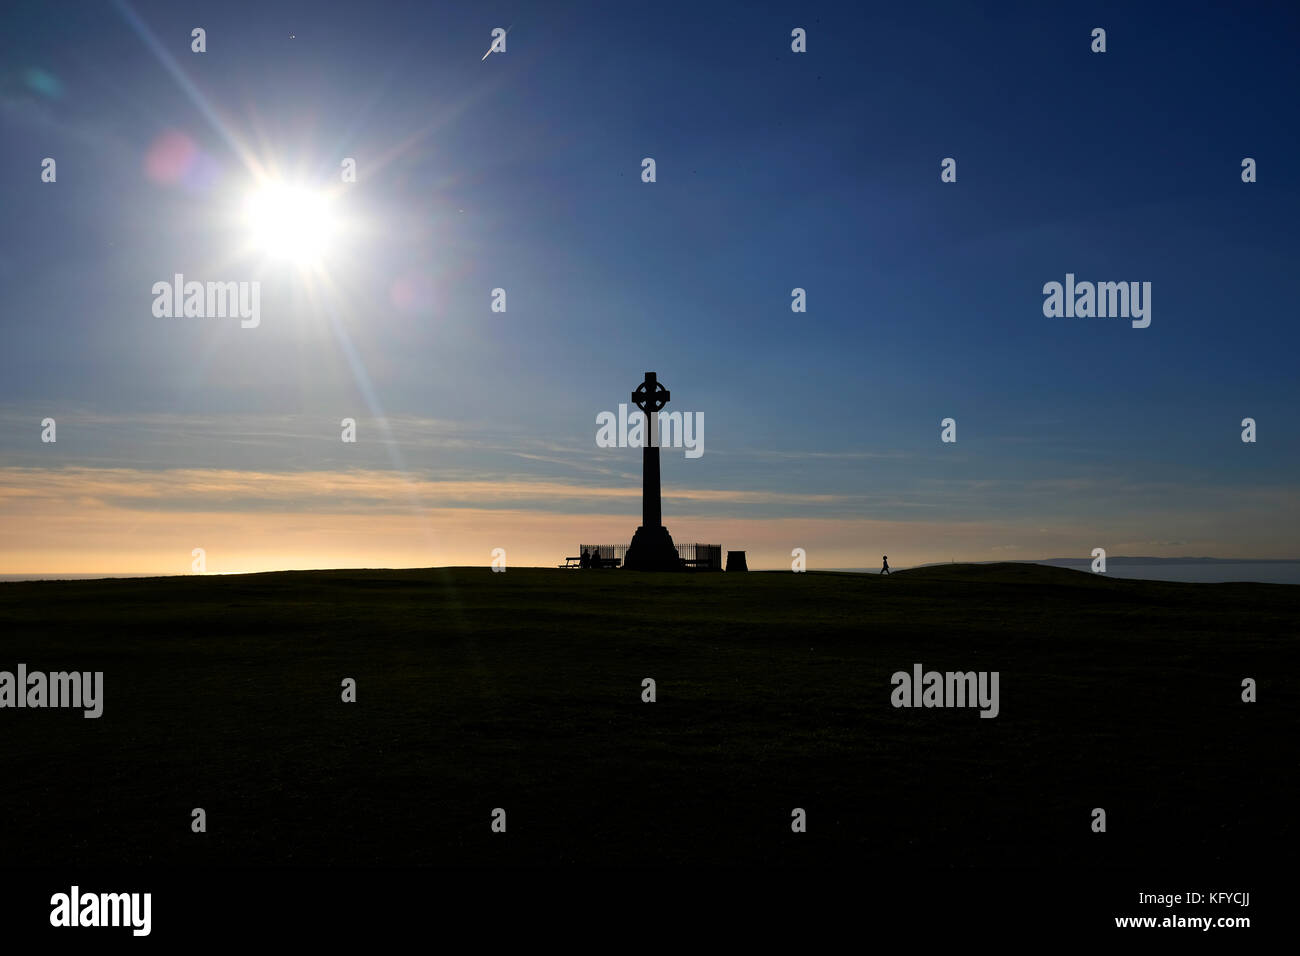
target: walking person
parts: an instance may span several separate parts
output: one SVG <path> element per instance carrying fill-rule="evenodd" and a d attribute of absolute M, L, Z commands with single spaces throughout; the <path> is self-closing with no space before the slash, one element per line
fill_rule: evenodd
<path fill-rule="evenodd" d="M 886 575 L 890 574 L 890 568 L 889 568 L 887 556 L 882 557 L 883 564 L 882 569 L 880 573 Z"/>

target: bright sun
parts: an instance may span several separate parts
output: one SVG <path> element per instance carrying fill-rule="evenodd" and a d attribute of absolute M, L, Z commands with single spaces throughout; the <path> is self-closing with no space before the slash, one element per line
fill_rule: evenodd
<path fill-rule="evenodd" d="M 287 183 L 273 182 L 263 186 L 250 195 L 245 206 L 245 219 L 255 246 L 269 256 L 302 264 L 319 262 L 326 253 L 336 226 L 330 208 L 330 199 L 325 194 Z"/>

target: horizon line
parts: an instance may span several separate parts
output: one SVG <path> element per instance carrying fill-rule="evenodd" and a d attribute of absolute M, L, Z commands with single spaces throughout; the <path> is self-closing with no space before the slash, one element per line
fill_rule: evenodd
<path fill-rule="evenodd" d="M 346 571 L 422 571 L 482 568 L 491 570 L 490 564 L 451 564 L 396 567 L 387 566 L 286 568 L 270 568 L 237 571 L 173 572 L 142 571 L 124 572 L 34 572 L 0 573 L 0 583 L 17 583 L 38 581 L 216 577 L 262 574 Z M 1300 564 L 1300 558 L 1220 558 L 1209 556 L 1163 557 L 1130 556 L 1107 556 L 1107 562 L 1158 564 L 1200 563 L 1227 564 Z M 954 565 L 1035 564 L 1050 566 L 1052 562 L 1075 562 L 1088 565 L 1093 559 L 1089 556 L 1030 559 L 968 560 L 891 566 L 891 570 L 900 571 Z M 879 573 L 874 566 L 809 567 L 806 571 L 853 573 Z M 558 570 L 563 568 L 550 565 L 519 565 L 518 570 Z M 787 567 L 756 567 L 748 569 L 753 572 L 793 572 Z"/>

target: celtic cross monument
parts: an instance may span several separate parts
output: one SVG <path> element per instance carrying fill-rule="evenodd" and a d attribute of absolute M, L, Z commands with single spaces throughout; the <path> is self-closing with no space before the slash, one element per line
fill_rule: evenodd
<path fill-rule="evenodd" d="M 647 372 L 644 380 L 632 394 L 632 402 L 645 414 L 648 439 L 643 451 L 643 482 L 642 525 L 638 527 L 624 558 L 623 567 L 635 570 L 656 571 L 682 570 L 681 562 L 668 530 L 662 524 L 660 466 L 658 439 L 658 413 L 670 400 L 670 392 L 657 379 L 656 372 Z"/>

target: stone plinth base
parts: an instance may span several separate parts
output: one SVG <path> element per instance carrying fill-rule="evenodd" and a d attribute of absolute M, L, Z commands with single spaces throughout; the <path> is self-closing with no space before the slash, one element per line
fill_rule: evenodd
<path fill-rule="evenodd" d="M 648 529 L 644 526 L 639 526 L 624 557 L 623 568 L 645 571 L 682 571 L 682 565 L 668 530 L 662 526 Z"/>

